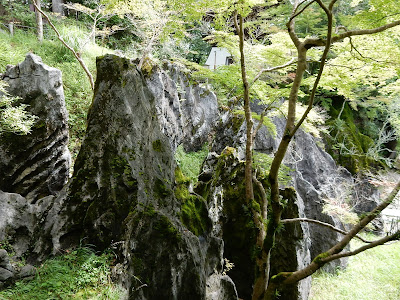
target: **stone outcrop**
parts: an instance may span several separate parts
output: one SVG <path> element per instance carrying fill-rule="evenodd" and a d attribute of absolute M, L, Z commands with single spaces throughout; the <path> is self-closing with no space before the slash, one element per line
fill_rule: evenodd
<path fill-rule="evenodd" d="M 24 63 L 8 69 L 3 78 L 9 82 L 11 92 L 22 97 L 39 119 L 32 134 L 26 137 L 0 136 L 0 190 L 0 217 L 0 241 L 6 241 L 17 257 L 28 253 L 28 260 L 39 261 L 47 255 L 83 242 L 94 245 L 100 250 L 112 247 L 117 256 L 117 263 L 112 274 L 126 290 L 127 297 L 140 300 L 161 299 L 187 299 L 230 300 L 240 298 L 249 299 L 254 278 L 255 240 L 256 230 L 248 208 L 241 200 L 244 194 L 244 167 L 245 127 L 243 115 L 227 113 L 219 116 L 216 96 L 199 85 L 191 83 L 187 75 L 179 68 L 168 63 L 163 68 L 151 67 L 143 75 L 132 61 L 121 57 L 108 55 L 98 59 L 96 84 L 93 102 L 89 112 L 86 136 L 76 161 L 73 175 L 68 183 L 69 154 L 67 148 L 67 116 L 63 101 L 60 72 L 44 65 L 39 58 L 30 54 Z M 324 199 L 334 196 L 341 183 L 351 179 L 350 174 L 338 168 L 331 157 L 317 146 L 313 137 L 299 130 L 284 163 L 291 168 L 291 181 L 281 186 L 281 195 L 287 203 L 283 218 L 305 217 L 318 219 L 340 227 L 339 219 L 321 212 Z M 271 260 L 271 274 L 300 269 L 338 240 L 338 234 L 310 224 L 302 223 L 285 225 L 285 234 L 278 238 Z M 176 163 L 173 151 L 182 143 L 187 151 L 198 150 L 215 131 L 215 139 L 194 193 L 190 187 L 190 180 L 184 177 Z M 274 118 L 278 136 L 273 136 L 265 126 L 258 131 L 254 146 L 256 151 L 265 155 L 274 153 L 283 132 L 283 120 Z M 15 268 L 8 254 L 0 250 L 0 284 L 7 284 L 20 277 L 33 275 L 33 267 Z M 307 278 L 283 293 L 282 299 L 307 299 L 311 281 Z M 227 262 L 223 258 L 234 264 L 233 269 L 228 271 Z M 344 265 L 346 261 L 342 260 L 328 268 Z M 8 140 L 20 152 L 12 152 Z M 259 174 L 259 180 L 266 182 L 265 174 Z M 257 112 L 262 108 L 256 105 L 252 109 Z M 260 196 L 256 188 L 255 195 L 257 201 Z"/>
<path fill-rule="evenodd" d="M 61 75 L 60 71 L 44 64 L 39 57 L 33 54 L 28 54 L 23 62 L 15 66 L 9 66 L 1 78 L 8 83 L 10 95 L 21 97 L 21 103 L 28 105 L 27 110 L 39 118 L 29 135 L 21 136 L 10 133 L 3 133 L 0 137 L 0 190 L 13 193 L 17 193 L 25 197 L 28 201 L 33 202 L 42 197 L 56 194 L 61 190 L 68 180 L 70 164 L 70 154 L 68 148 L 68 114 L 65 106 Z"/>
<path fill-rule="evenodd" d="M 28 264 L 21 267 L 21 262 L 17 260 L 29 250 L 30 246 L 34 243 L 33 236 L 33 232 L 36 225 L 36 211 L 35 206 L 27 202 L 25 198 L 17 194 L 7 193 L 0 191 L 0 275 L 0 288 L 5 287 L 12 283 L 16 280 L 32 276 L 35 272 L 34 267 Z M 11 250 L 16 259 L 14 261 L 7 252 L 6 249 Z"/>
<path fill-rule="evenodd" d="M 79 243 L 81 239 L 102 249 L 112 246 L 118 254 L 120 263 L 115 273 L 128 292 L 131 299 L 206 299 L 207 285 L 214 287 L 208 289 L 209 293 L 226 294 L 233 300 L 234 284 L 222 275 L 222 240 L 212 235 L 206 205 L 201 198 L 189 193 L 186 182 L 175 162 L 173 148 L 175 138 L 165 134 L 165 127 L 161 126 L 158 117 L 157 100 L 146 84 L 146 80 L 131 61 L 117 56 L 105 56 L 97 60 L 97 76 L 94 99 L 89 112 L 86 136 L 76 161 L 73 177 L 55 201 L 42 225 L 45 233 L 38 241 L 35 250 L 39 253 L 46 249 L 46 240 L 52 240 L 55 250 Z M 227 299 L 220 295 L 218 299 Z"/>
<path fill-rule="evenodd" d="M 26 253 L 32 243 L 32 238 L 35 226 L 36 219 L 35 208 L 25 198 L 18 194 L 12 193 L 7 193 L 0 191 L 0 241 L 12 247 L 17 256 L 21 256 L 22 254 Z"/>
<path fill-rule="evenodd" d="M 146 79 L 147 86 L 155 98 L 157 114 L 163 133 L 167 136 L 174 151 L 176 146 L 182 144 L 186 151 L 199 151 L 205 142 L 210 142 L 212 133 L 219 118 L 217 96 L 207 89 L 196 83 L 191 82 L 189 75 L 184 72 L 178 65 L 165 62 L 162 69 L 154 67 Z"/>
<path fill-rule="evenodd" d="M 29 264 L 23 265 L 25 266 L 20 266 L 21 262 L 14 262 L 5 249 L 0 249 L 0 289 L 8 286 L 18 280 L 30 278 L 33 278 L 36 272 L 36 268 Z"/>
<path fill-rule="evenodd" d="M 291 170 L 290 174 L 291 178 L 290 182 L 281 185 L 282 195 L 287 194 L 287 187 L 291 186 L 295 188 L 291 196 L 285 195 L 289 205 L 284 211 L 283 218 L 294 218 L 299 217 L 319 220 L 343 228 L 341 221 L 334 216 L 323 212 L 324 200 L 337 194 L 341 186 L 352 180 L 351 174 L 344 169 L 337 167 L 332 157 L 316 145 L 316 139 L 309 134 L 300 129 L 294 139 L 292 145 L 287 154 L 284 162 Z M 205 189 L 210 189 L 208 193 L 208 202 L 219 201 L 221 207 L 219 221 L 224 242 L 224 255 L 235 264 L 235 268 L 228 273 L 232 278 L 237 288 L 239 296 L 245 299 L 250 297 L 253 277 L 254 263 L 250 258 L 254 241 L 255 229 L 248 226 L 249 220 L 245 218 L 246 209 L 239 200 L 240 193 L 231 196 L 232 185 L 243 190 L 244 174 L 234 170 L 235 177 L 230 176 L 232 169 L 238 163 L 232 162 L 223 164 L 230 167 L 226 170 L 218 170 L 219 159 L 210 155 L 203 167 L 203 172 L 199 179 L 201 182 L 197 191 L 199 193 Z M 319 254 L 324 252 L 337 242 L 341 237 L 338 233 L 320 226 L 306 223 L 285 226 L 285 235 L 281 237 L 277 241 L 272 258 L 271 275 L 284 271 L 291 271 L 303 267 Z M 245 144 L 245 125 L 243 115 L 227 113 L 221 117 L 212 146 L 213 153 L 221 153 L 228 147 L 236 148 L 238 160 L 244 160 Z M 284 120 L 275 117 L 273 121 L 276 127 L 276 136 L 273 136 L 266 126 L 262 126 L 258 132 L 253 147 L 256 152 L 272 155 L 277 149 L 284 127 Z M 300 282 L 296 288 L 286 290 L 284 299 L 307 299 L 311 284 L 310 278 Z M 346 267 L 347 259 L 341 259 L 323 267 L 328 271 L 333 271 L 338 267 Z M 252 110 L 259 113 L 264 109 L 258 105 L 253 105 Z M 213 179 L 212 174 L 217 174 L 224 181 Z M 245 233 L 241 237 L 230 232 L 238 232 Z M 234 229 L 236 225 L 240 226 Z"/>
<path fill-rule="evenodd" d="M 235 266 L 227 274 L 233 279 L 240 299 L 251 299 L 257 249 L 255 244 L 257 232 L 251 213 L 251 204 L 247 205 L 243 199 L 245 191 L 244 180 L 244 161 L 239 159 L 239 154 L 234 147 L 226 147 L 220 155 L 211 152 L 203 165 L 203 169 L 195 191 L 207 199 L 213 222 L 213 233 L 224 240 L 224 257 Z M 282 271 L 299 269 L 311 261 L 309 252 L 308 227 L 301 224 L 292 224 L 285 227 L 285 235 L 278 239 L 272 253 L 271 260 L 271 271 L 272 275 Z M 304 207 L 298 205 L 294 188 L 288 188 L 281 191 L 282 197 L 287 200 L 287 206 L 282 218 L 291 218 L 298 217 L 304 212 L 299 210 Z M 282 299 L 307 299 L 310 284 L 310 280 L 305 280 L 292 287 L 287 289 L 281 294 Z M 255 188 L 255 202 L 261 203 L 260 191 Z M 258 179 L 265 184 L 267 178 L 260 175 Z"/>

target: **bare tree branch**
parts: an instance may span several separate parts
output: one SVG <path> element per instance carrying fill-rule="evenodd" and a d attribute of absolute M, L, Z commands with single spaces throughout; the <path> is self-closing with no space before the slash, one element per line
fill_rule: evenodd
<path fill-rule="evenodd" d="M 75 50 L 64 41 L 56 27 L 54 25 L 46 14 L 36 5 L 35 1 L 32 2 L 35 7 L 43 16 L 48 22 L 49 24 L 55 32 L 58 38 L 66 48 L 70 50 L 83 68 L 89 79 L 92 91 L 93 89 L 94 91 L 94 83 L 93 76 L 80 56 Z"/>
<path fill-rule="evenodd" d="M 400 240 L 400 231 L 397 231 L 396 233 L 389 236 L 386 236 L 367 245 L 365 245 L 353 251 L 342 253 L 335 254 L 323 259 L 322 260 L 322 261 L 327 263 L 331 261 L 345 257 L 353 256 L 358 254 L 366 250 L 382 245 L 386 244 L 387 242 Z"/>
<path fill-rule="evenodd" d="M 317 0 L 313 0 L 309 2 L 301 9 L 301 10 L 297 12 L 297 10 L 300 6 L 302 4 L 306 2 L 306 1 L 301 2 L 300 4 L 296 5 L 292 14 L 292 15 L 289 20 L 288 23 L 292 22 L 295 18 L 301 14 L 312 4 Z"/>
<path fill-rule="evenodd" d="M 260 70 L 259 72 L 254 78 L 250 85 L 250 87 L 259 79 L 262 74 L 285 68 L 298 62 L 296 60 L 295 58 L 292 58 L 290 61 L 282 65 L 273 67 Z"/>
<path fill-rule="evenodd" d="M 296 35 L 295 30 L 295 18 L 293 17 L 291 17 L 287 23 L 286 26 L 287 26 L 289 35 L 296 48 L 298 48 L 301 43 L 299 37 Z M 295 15 L 298 7 L 298 5 L 296 5 L 293 10 L 292 15 L 292 16 Z M 311 3 L 314 2 L 313 0 Z"/>
<path fill-rule="evenodd" d="M 379 205 L 362 219 L 343 238 L 343 239 L 326 252 L 319 255 L 307 266 L 300 270 L 293 272 L 288 275 L 285 272 L 285 276 L 279 284 L 292 284 L 301 280 L 309 276 L 328 262 L 334 260 L 329 258 L 334 257 L 339 258 L 340 253 L 361 230 L 365 228 L 368 224 L 380 214 L 382 210 L 392 203 L 400 189 L 400 180 L 392 191 L 380 205 Z M 381 245 L 391 240 L 400 239 L 400 233 L 396 231 L 396 234 L 390 236 L 376 241 L 358 249 L 359 252 Z"/>
<path fill-rule="evenodd" d="M 268 203 L 267 195 L 265 191 L 265 189 L 261 182 L 257 179 L 256 174 L 253 174 L 253 180 L 256 184 L 259 189 L 261 195 L 262 201 L 261 210 L 262 214 L 262 218 L 263 220 L 267 219 L 267 215 L 268 209 L 267 207 Z"/>
<path fill-rule="evenodd" d="M 392 22 L 379 27 L 374 28 L 370 29 L 353 30 L 347 31 L 343 33 L 337 35 L 332 38 L 332 43 L 334 43 L 342 40 L 347 37 L 355 36 L 360 35 L 366 35 L 378 33 L 394 27 L 400 25 L 400 19 L 396 21 Z"/>
<path fill-rule="evenodd" d="M 303 222 L 313 223 L 318 225 L 326 227 L 341 234 L 346 235 L 349 233 L 332 225 L 331 224 L 316 220 L 312 219 L 304 218 L 294 218 L 292 219 L 285 219 L 281 220 L 281 223 L 286 224 L 290 223 Z M 363 242 L 366 243 L 372 243 L 372 241 L 368 241 L 358 235 L 356 235 L 356 239 L 357 238 Z"/>
<path fill-rule="evenodd" d="M 308 103 L 308 107 L 301 118 L 295 126 L 291 133 L 292 137 L 305 120 L 307 117 L 313 106 L 314 101 L 317 88 L 321 79 L 324 68 L 326 61 L 327 56 L 329 52 L 332 41 L 333 22 L 333 18 L 332 11 L 325 6 L 321 0 L 315 0 L 325 12 L 328 18 L 328 22 L 327 37 L 324 51 L 321 58 L 320 67 L 315 81 L 311 93 Z M 330 6 L 334 3 L 335 0 L 333 0 Z"/>

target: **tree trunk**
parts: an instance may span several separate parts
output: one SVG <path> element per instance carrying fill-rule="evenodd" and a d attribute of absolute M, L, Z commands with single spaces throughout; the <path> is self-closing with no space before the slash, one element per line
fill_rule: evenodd
<path fill-rule="evenodd" d="M 267 234 L 265 229 L 264 220 L 267 215 L 267 197 L 262 183 L 257 180 L 256 176 L 253 177 L 252 148 L 253 146 L 253 123 L 250 105 L 250 86 L 247 79 L 245 59 L 244 48 L 244 22 L 243 17 L 239 15 L 239 22 L 237 12 L 234 19 L 237 33 L 239 37 L 239 45 L 241 56 L 241 67 L 243 87 L 243 95 L 246 126 L 246 146 L 245 169 L 246 202 L 251 208 L 254 223 L 258 230 L 256 243 L 256 247 L 260 250 L 256 258 L 256 276 L 253 289 L 252 300 L 263 300 L 265 291 L 268 283 L 270 264 L 270 248 L 268 251 L 264 251 L 264 242 Z M 263 199 L 260 207 L 262 211 L 258 211 L 252 207 L 251 201 L 255 201 L 254 196 L 253 180 L 258 186 Z"/>
<path fill-rule="evenodd" d="M 238 16 L 236 13 L 235 18 L 235 25 L 237 33 L 239 37 L 239 45 L 241 56 L 241 68 L 243 88 L 244 89 L 243 94 L 244 107 L 246 124 L 246 143 L 245 166 L 245 182 L 246 198 L 246 202 L 249 203 L 254 200 L 253 180 L 252 171 L 252 163 L 253 129 L 253 123 L 250 106 L 250 87 L 247 78 L 245 61 L 244 48 L 244 38 L 243 17 L 239 15 L 239 25 L 237 20 Z"/>
<path fill-rule="evenodd" d="M 36 21 L 37 29 L 37 37 L 40 43 L 41 42 L 43 41 L 43 22 L 41 13 L 36 9 L 35 10 Z M 37 7 L 41 8 L 41 0 L 33 0 L 37 6 Z"/>

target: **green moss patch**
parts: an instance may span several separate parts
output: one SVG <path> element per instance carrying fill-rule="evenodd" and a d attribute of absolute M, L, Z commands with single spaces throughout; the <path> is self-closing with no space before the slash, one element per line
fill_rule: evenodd
<path fill-rule="evenodd" d="M 180 218 L 185 227 L 197 236 L 202 235 L 210 230 L 211 224 L 210 220 L 208 216 L 208 211 L 207 206 L 205 200 L 201 197 L 197 195 L 193 195 L 189 193 L 188 186 L 190 183 L 190 179 L 182 174 L 181 168 L 177 167 L 175 174 L 176 185 L 174 193 L 177 199 L 181 201 L 181 207 Z"/>
<path fill-rule="evenodd" d="M 159 140 L 155 140 L 152 144 L 153 150 L 157 152 L 164 152 L 164 148 L 162 142 Z"/>
<path fill-rule="evenodd" d="M 169 219 L 167 216 L 158 214 L 158 217 L 153 226 L 153 228 L 158 235 L 165 238 L 166 240 L 171 241 L 177 242 L 181 240 L 181 236 L 178 230 L 174 225 Z"/>

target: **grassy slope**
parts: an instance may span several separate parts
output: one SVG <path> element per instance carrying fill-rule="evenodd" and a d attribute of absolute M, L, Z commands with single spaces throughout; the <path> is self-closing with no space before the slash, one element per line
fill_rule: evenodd
<path fill-rule="evenodd" d="M 350 259 L 348 268 L 343 271 L 339 271 L 336 275 L 324 273 L 318 273 L 313 277 L 312 290 L 310 300 L 367 300 L 371 299 L 378 300 L 396 300 L 400 299 L 400 243 L 394 243 L 394 244 L 378 247 L 364 252 Z M 362 243 L 355 242 L 351 248 L 359 247 Z"/>

